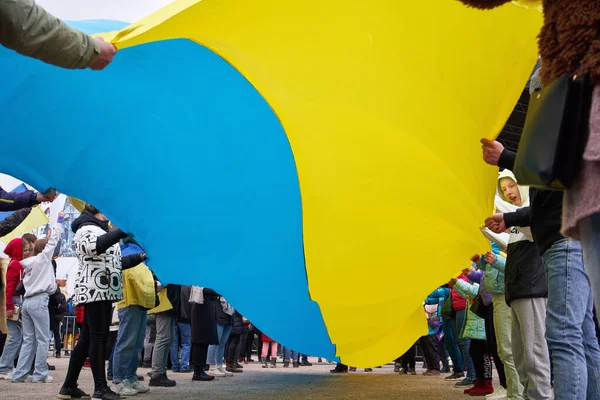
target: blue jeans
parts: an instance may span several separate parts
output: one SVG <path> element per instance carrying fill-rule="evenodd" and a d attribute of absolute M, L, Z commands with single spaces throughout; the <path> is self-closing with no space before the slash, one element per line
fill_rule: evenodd
<path fill-rule="evenodd" d="M 146 328 L 147 310 L 136 305 L 118 309 L 119 323 L 118 337 L 113 354 L 113 373 L 114 381 L 121 382 L 126 380 L 137 381 L 138 355 L 143 348 Z"/>
<path fill-rule="evenodd" d="M 18 322 L 9 320 L 7 319 L 8 335 L 2 355 L 0 359 L 0 373 L 5 374 L 12 373 L 14 366 L 14 362 L 20 352 L 22 341 L 22 332 Z"/>
<path fill-rule="evenodd" d="M 173 321 L 173 329 L 172 334 L 173 338 L 171 346 L 170 353 L 173 372 L 181 371 L 186 372 L 190 370 L 189 363 L 191 351 L 191 328 L 190 324 L 177 322 Z M 181 344 L 182 348 L 181 353 L 181 364 L 179 357 L 179 336 L 181 333 Z"/>
<path fill-rule="evenodd" d="M 453 372 L 462 373 L 464 370 L 464 362 L 461 350 L 458 344 L 456 337 L 455 324 L 453 319 L 442 318 L 442 326 L 444 334 L 444 345 L 449 355 L 452 360 L 453 366 Z"/>
<path fill-rule="evenodd" d="M 546 336 L 553 363 L 554 391 L 556 399 L 600 399 L 600 348 L 596 335 L 593 317 L 593 297 L 590 284 L 584 263 L 581 243 L 572 239 L 563 239 L 554 243 L 542 257 L 546 271 L 548 286 L 548 297 L 546 323 Z"/>
<path fill-rule="evenodd" d="M 296 362 L 298 355 L 299 354 L 295 351 L 288 348 L 284 346 L 283 349 L 283 357 L 285 361 L 290 361 Z"/>
<path fill-rule="evenodd" d="M 231 325 L 217 325 L 217 328 L 219 343 L 218 345 L 210 345 L 208 350 L 208 354 L 207 363 L 210 365 L 215 365 L 219 368 L 223 363 L 224 357 L 225 347 L 230 335 L 232 327 Z"/>
<path fill-rule="evenodd" d="M 37 382 L 45 380 L 48 375 L 48 367 L 46 362 L 49 348 L 49 337 L 48 333 L 50 328 L 49 313 L 48 309 L 49 295 L 46 293 L 41 293 L 24 299 L 22 310 L 22 329 L 23 339 L 17 367 L 12 376 L 12 381 L 15 382 L 23 381 L 28 374 L 35 357 L 35 369 L 32 377 L 32 382 Z"/>
<path fill-rule="evenodd" d="M 476 375 L 474 365 L 471 357 L 469 353 L 471 339 L 467 338 L 459 338 L 458 343 L 461 349 L 464 363 L 464 368 L 467 373 L 467 378 L 474 380 L 476 379 Z M 460 332 L 462 331 L 464 324 L 466 320 L 466 309 L 461 310 L 456 312 L 455 320 L 457 336 L 460 337 Z"/>

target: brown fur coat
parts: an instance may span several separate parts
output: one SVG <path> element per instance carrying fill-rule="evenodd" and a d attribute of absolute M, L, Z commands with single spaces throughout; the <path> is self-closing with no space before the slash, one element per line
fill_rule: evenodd
<path fill-rule="evenodd" d="M 538 37 L 539 54 L 542 60 L 542 69 L 540 73 L 543 84 L 547 84 L 561 76 L 572 73 L 590 74 L 591 78 L 596 84 L 600 84 L 600 0 L 543 0 L 544 14 L 544 25 Z M 510 2 L 512 0 L 458 0 L 467 5 L 481 9 L 491 9 Z"/>

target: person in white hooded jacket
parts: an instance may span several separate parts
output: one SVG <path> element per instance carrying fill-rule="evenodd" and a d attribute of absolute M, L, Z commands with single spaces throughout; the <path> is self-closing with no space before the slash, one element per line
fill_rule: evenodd
<path fill-rule="evenodd" d="M 33 382 L 51 383 L 54 379 L 48 375 L 47 357 L 48 353 L 50 324 L 48 308 L 49 296 L 55 292 L 57 287 L 52 262 L 54 251 L 61 238 L 63 214 L 60 213 L 59 218 L 53 229 L 49 239 L 42 239 L 37 241 L 34 248 L 34 256 L 24 259 L 21 263 L 24 269 L 23 282 L 25 292 L 22 310 L 22 323 L 23 341 L 18 360 L 18 364 L 11 381 L 16 383 L 25 381 L 35 356 L 35 369 L 31 378 Z"/>

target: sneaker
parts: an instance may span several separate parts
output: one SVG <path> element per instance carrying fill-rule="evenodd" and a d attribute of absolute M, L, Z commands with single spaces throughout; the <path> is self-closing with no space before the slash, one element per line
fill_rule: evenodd
<path fill-rule="evenodd" d="M 178 372 L 183 373 L 187 373 L 191 372 L 191 370 L 188 366 L 188 368 L 183 368 Z"/>
<path fill-rule="evenodd" d="M 401 364 L 399 363 L 395 363 L 394 366 L 394 371 L 395 373 L 399 373 L 401 369 Z"/>
<path fill-rule="evenodd" d="M 349 372 L 356 372 L 356 367 L 349 367 Z"/>
<path fill-rule="evenodd" d="M 32 379 L 32 383 L 52 383 L 54 380 L 52 376 L 47 375 L 44 379 L 33 381 Z"/>
<path fill-rule="evenodd" d="M 134 379 L 129 381 L 130 386 L 139 393 L 146 393 L 150 391 L 150 389 L 146 386 L 141 383 L 138 379 Z"/>
<path fill-rule="evenodd" d="M 210 368 L 208 372 L 208 375 L 210 375 L 214 377 L 225 377 L 228 375 L 223 372 L 219 370 L 216 366 L 210 366 Z"/>
<path fill-rule="evenodd" d="M 423 375 L 428 376 L 439 376 L 441 374 L 440 371 L 434 370 L 427 370 L 427 371 L 423 373 Z"/>
<path fill-rule="evenodd" d="M 365 368 L 364 372 L 373 372 L 373 369 L 371 368 Z"/>
<path fill-rule="evenodd" d="M 416 371 L 413 367 L 412 369 L 409 369 L 408 374 L 413 375 L 417 375 Z"/>
<path fill-rule="evenodd" d="M 80 400 L 78 399 L 85 400 L 90 399 L 90 395 L 86 393 L 80 389 L 76 386 L 73 388 L 68 388 L 63 386 L 59 393 L 58 398 L 64 400 Z"/>
<path fill-rule="evenodd" d="M 507 392 L 503 387 L 499 387 L 495 392 L 486 396 L 485 397 L 486 400 L 503 400 L 508 399 Z"/>
<path fill-rule="evenodd" d="M 475 380 L 470 379 L 470 378 L 467 377 L 460 381 L 455 384 L 456 387 L 463 387 L 472 386 L 475 384 Z"/>
<path fill-rule="evenodd" d="M 451 371 L 449 367 L 446 367 L 442 369 L 441 370 L 440 372 L 444 374 L 451 373 Z"/>
<path fill-rule="evenodd" d="M 12 380 L 12 373 L 1 373 L 0 376 L 0 380 Z"/>
<path fill-rule="evenodd" d="M 108 387 L 105 388 L 94 392 L 91 399 L 94 400 L 119 400 L 123 398 L 118 394 L 113 391 Z"/>
<path fill-rule="evenodd" d="M 290 365 L 290 361 L 286 359 L 284 359 L 283 363 L 283 367 L 286 368 L 288 368 Z"/>
<path fill-rule="evenodd" d="M 53 371 L 56 370 L 56 367 L 47 363 L 47 367 L 49 371 Z"/>
<path fill-rule="evenodd" d="M 313 366 L 313 364 L 307 361 L 302 361 L 300 365 L 303 366 Z"/>
<path fill-rule="evenodd" d="M 126 380 L 114 386 L 115 390 L 114 388 L 115 393 L 125 397 L 134 396 L 138 394 L 138 391 L 134 389 L 131 385 L 129 381 Z"/>
<path fill-rule="evenodd" d="M 408 370 L 404 368 L 402 368 L 401 370 L 400 368 L 399 374 L 404 375 L 408 375 Z"/>
<path fill-rule="evenodd" d="M 167 378 L 166 372 L 157 376 L 156 375 L 151 378 L 149 384 L 149 386 L 154 387 L 172 387 L 176 386 L 176 381 Z"/>
<path fill-rule="evenodd" d="M 465 378 L 464 373 L 460 372 L 455 372 L 445 378 L 446 381 L 457 381 L 462 380 Z"/>
<path fill-rule="evenodd" d="M 232 372 L 228 371 L 222 366 L 221 366 L 217 368 L 221 373 L 225 374 L 226 377 L 232 377 L 234 374 Z"/>
<path fill-rule="evenodd" d="M 293 361 L 292 364 L 293 368 L 299 368 L 300 365 L 299 364 L 297 361 Z"/>

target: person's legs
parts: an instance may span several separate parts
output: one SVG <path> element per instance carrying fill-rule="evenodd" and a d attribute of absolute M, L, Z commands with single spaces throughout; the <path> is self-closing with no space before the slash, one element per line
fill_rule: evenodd
<path fill-rule="evenodd" d="M 189 362 L 190 362 L 191 348 L 191 325 L 187 323 L 178 323 L 179 330 L 181 339 L 181 371 L 189 371 L 190 367 Z"/>
<path fill-rule="evenodd" d="M 179 356 L 179 327 L 177 321 L 176 323 L 173 318 L 172 325 L 172 337 L 170 351 L 170 355 L 172 367 L 172 372 L 178 372 L 181 367 Z"/>
<path fill-rule="evenodd" d="M 423 340 L 426 353 L 427 363 L 427 370 L 440 371 L 440 365 L 438 352 L 437 345 L 437 339 L 436 335 L 429 335 L 422 338 L 425 340 Z"/>
<path fill-rule="evenodd" d="M 29 372 L 34 359 L 36 347 L 35 346 L 35 328 L 32 314 L 30 312 L 30 306 L 32 309 L 36 306 L 33 306 L 34 300 L 26 298 L 23 303 L 21 311 L 22 323 L 22 335 L 23 339 L 20 351 L 18 357 L 18 361 L 17 366 L 12 375 L 12 381 L 15 382 L 21 381 L 25 379 Z"/>
<path fill-rule="evenodd" d="M 204 373 L 204 369 L 206 365 L 208 350 L 209 346 L 205 344 L 193 344 L 192 349 L 192 359 L 194 366 L 194 374 L 199 375 Z"/>
<path fill-rule="evenodd" d="M 222 333 L 220 338 L 219 346 L 217 350 L 217 366 L 220 367 L 222 366 L 224 361 L 224 357 L 225 347 L 229 339 L 232 327 L 231 325 L 224 325 L 223 328 Z"/>
<path fill-rule="evenodd" d="M 252 349 L 254 342 L 254 331 L 250 331 L 247 335 L 245 352 L 246 358 L 247 361 L 251 360 L 252 356 Z M 261 350 L 261 347 L 258 347 L 259 350 Z"/>
<path fill-rule="evenodd" d="M 483 380 L 485 376 L 485 363 L 484 359 L 486 352 L 486 346 L 484 340 L 476 339 L 471 339 L 469 352 L 474 366 L 477 380 Z"/>
<path fill-rule="evenodd" d="M 88 354 L 91 368 L 94 379 L 95 391 L 103 391 L 108 385 L 106 380 L 105 361 L 106 345 L 109 333 L 109 329 L 112 317 L 112 301 L 101 301 L 92 303 L 85 304 L 84 323 L 88 325 L 90 337 Z"/>
<path fill-rule="evenodd" d="M 460 333 L 464 325 L 466 317 L 466 310 L 464 309 L 456 312 L 455 319 L 458 341 L 460 347 L 463 355 L 464 368 L 467 374 L 466 378 L 473 381 L 475 380 L 475 371 L 474 367 L 473 362 L 469 354 L 470 343 L 470 339 L 466 338 L 460 338 Z"/>
<path fill-rule="evenodd" d="M 133 305 L 131 306 L 122 308 L 118 310 L 119 324 L 118 338 L 115 347 L 113 357 L 114 372 L 113 374 L 115 382 L 124 382 L 133 378 L 136 378 L 134 369 L 132 377 L 132 365 L 137 366 L 137 355 L 136 351 L 139 338 L 139 327 L 142 326 L 142 316 L 145 312 L 141 307 Z"/>
<path fill-rule="evenodd" d="M 268 354 L 269 348 L 270 343 L 265 341 L 263 341 L 262 344 L 262 352 L 261 354 L 263 361 L 266 359 Z"/>
<path fill-rule="evenodd" d="M 241 337 L 240 335 L 230 335 L 230 339 L 228 343 L 229 350 L 228 352 L 227 363 L 230 364 L 234 364 L 237 360 L 238 353 L 237 352 L 238 347 Z"/>
<path fill-rule="evenodd" d="M 84 318 L 84 322 L 81 329 L 79 336 L 74 348 L 71 353 L 67 374 L 62 387 L 72 389 L 76 388 L 78 379 L 83 366 L 88 356 L 90 345 L 90 338 L 89 327 Z"/>
<path fill-rule="evenodd" d="M 587 394 L 588 398 L 600 398 L 600 382 L 598 378 L 600 365 L 600 350 L 597 340 L 587 341 L 585 335 L 586 325 L 593 334 L 593 299 L 589 280 L 584 265 L 581 244 L 573 239 L 564 239 L 555 243 L 543 256 L 548 282 L 548 304 L 546 324 L 548 345 L 552 356 L 555 397 L 562 399 L 583 399 Z"/>
<path fill-rule="evenodd" d="M 171 344 L 172 320 L 172 316 L 167 312 L 162 312 L 157 314 L 156 315 L 156 338 L 153 352 L 152 363 L 152 369 L 153 377 L 157 377 L 166 374 L 169 353 L 169 349 Z"/>
<path fill-rule="evenodd" d="M 545 333 L 546 303 L 548 299 L 542 298 L 520 299 L 511 301 L 511 307 L 519 322 L 517 327 L 520 331 L 521 353 L 517 358 L 518 346 L 515 347 L 515 338 L 513 334 L 513 355 L 517 364 L 523 363 L 521 368 L 517 365 L 518 372 L 529 399 L 552 399 L 552 394 L 549 352 L 546 340 L 543 340 Z M 524 377 L 520 376 L 522 368 Z"/>
<path fill-rule="evenodd" d="M 498 352 L 497 347 L 497 343 L 495 331 L 494 326 L 494 309 L 493 304 L 488 308 L 488 314 L 485 319 L 485 324 L 487 347 L 489 351 L 493 358 L 495 364 L 501 386 L 506 389 L 507 385 L 504 366 Z"/>
<path fill-rule="evenodd" d="M 494 313 L 493 318 L 497 349 L 498 355 L 502 361 L 504 368 L 506 380 L 507 397 L 511 399 L 522 400 L 523 388 L 521 384 L 513 356 L 512 343 L 512 313 L 511 309 L 506 303 L 504 294 L 493 295 L 493 301 Z"/>
<path fill-rule="evenodd" d="M 218 353 L 218 349 L 220 345 L 224 330 L 224 325 L 219 325 L 218 323 L 217 328 L 217 332 L 219 343 L 218 345 L 209 345 L 208 350 L 208 356 L 207 361 L 208 365 L 215 366 L 217 365 Z"/>
<path fill-rule="evenodd" d="M 153 315 L 148 315 L 145 333 L 144 344 L 144 352 L 143 365 L 146 367 L 151 367 L 152 361 L 152 357 L 155 340 L 156 334 L 156 318 L 155 314 L 151 314 Z"/>
<path fill-rule="evenodd" d="M 0 360 L 0 374 L 11 374 L 13 370 L 15 360 L 19 354 L 21 347 L 23 337 L 22 336 L 22 330 L 18 322 L 9 320 L 7 320 L 8 336 Z"/>
<path fill-rule="evenodd" d="M 48 367 L 47 360 L 50 337 L 48 333 L 50 329 L 49 313 L 48 308 L 49 298 L 48 294 L 43 293 L 35 295 L 30 299 L 35 299 L 35 301 L 29 309 L 29 311 L 34 323 L 35 334 L 35 338 L 37 345 L 35 360 L 35 370 L 32 376 L 32 382 L 37 382 L 45 380 L 48 376 Z"/>
<path fill-rule="evenodd" d="M 438 350 L 438 355 L 440 360 L 442 364 L 442 368 L 446 373 L 449 369 L 448 356 L 443 340 L 439 340 L 436 334 L 436 346 Z"/>
<path fill-rule="evenodd" d="M 277 352 L 278 346 L 277 342 L 273 341 L 271 343 L 271 359 L 277 359 Z"/>
<path fill-rule="evenodd" d="M 61 337 L 60 326 L 60 322 L 57 322 L 54 327 L 53 331 L 55 347 L 55 356 L 60 357 L 63 346 Z"/>
<path fill-rule="evenodd" d="M 453 367 L 453 371 L 456 373 L 463 373 L 464 369 L 464 364 L 461 351 L 457 343 L 455 328 L 453 319 L 443 319 L 442 324 L 444 335 L 444 345 L 452 361 Z"/>
<path fill-rule="evenodd" d="M 596 310 L 600 310 L 600 212 L 584 219 L 579 222 L 579 230 L 584 259 L 585 268 L 590 281 L 592 291 L 595 303 Z"/>

